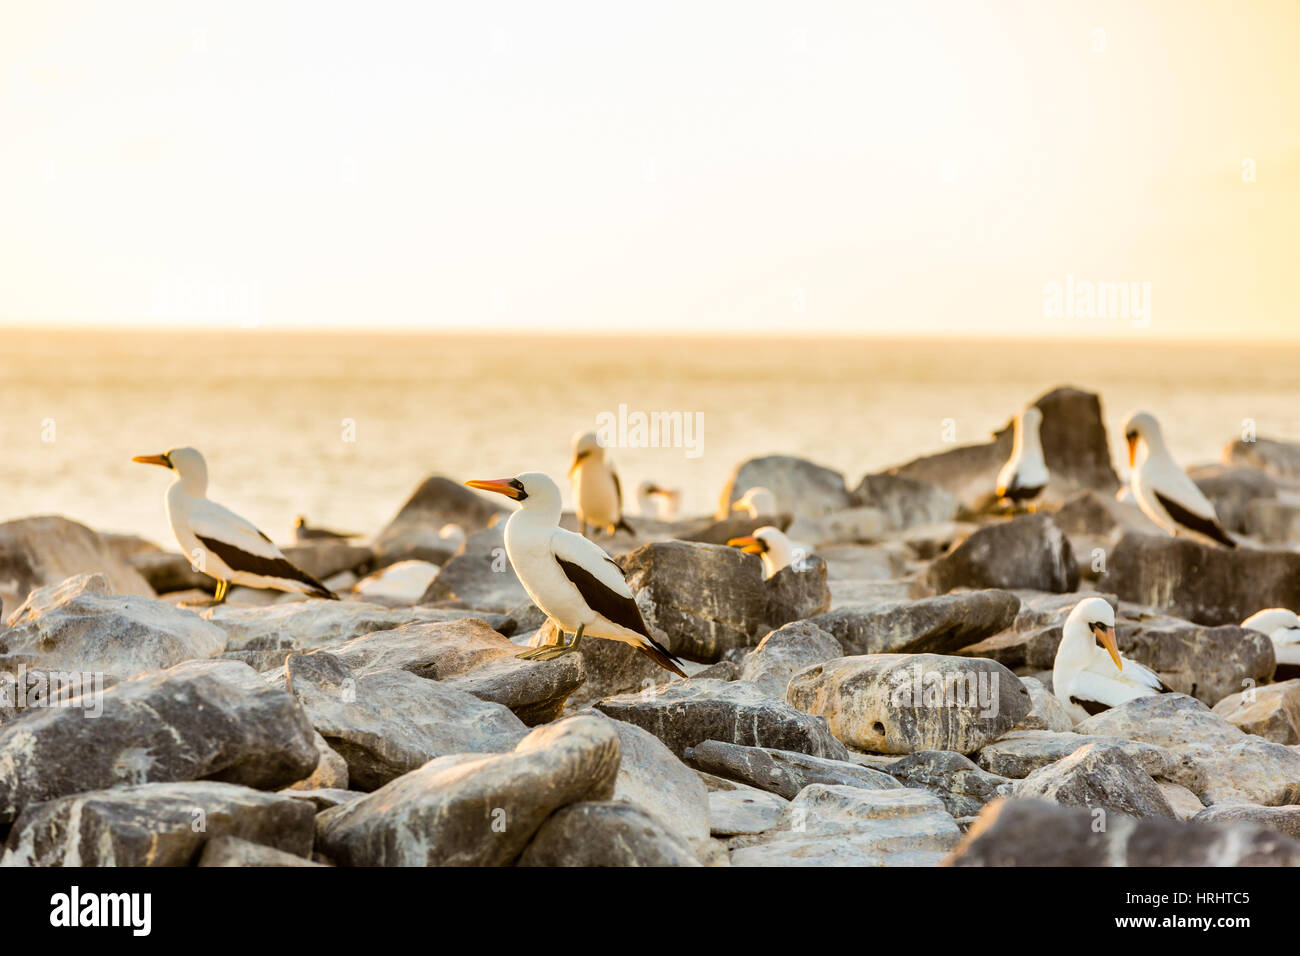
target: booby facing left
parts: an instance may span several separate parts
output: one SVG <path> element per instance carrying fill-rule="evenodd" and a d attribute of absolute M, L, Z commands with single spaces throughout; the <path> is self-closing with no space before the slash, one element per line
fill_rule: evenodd
<path fill-rule="evenodd" d="M 1094 597 L 1081 600 L 1067 617 L 1053 667 L 1053 691 L 1076 723 L 1091 715 L 1140 697 L 1155 695 L 1169 690 L 1157 674 L 1143 665 L 1120 656 L 1116 643 L 1114 610 L 1106 600 Z"/>
<path fill-rule="evenodd" d="M 666 669 L 685 678 L 678 659 L 652 637 L 619 567 L 604 550 L 581 535 L 560 528 L 561 498 L 558 486 L 547 475 L 531 471 L 508 479 L 466 481 L 467 486 L 500 494 L 521 504 L 505 523 L 504 538 L 507 555 L 518 578 L 534 603 L 556 626 L 558 643 L 532 649 L 517 655 L 523 659 L 548 660 L 577 650 L 584 635 L 625 642 Z M 563 644 L 564 632 L 574 632 L 572 642 Z"/>
<path fill-rule="evenodd" d="M 623 518 L 621 486 L 617 473 L 608 459 L 595 432 L 577 434 L 573 441 L 573 459 L 569 472 L 580 528 L 585 537 L 588 524 L 601 528 L 611 535 L 620 528 L 631 534 L 636 534 Z"/>
<path fill-rule="evenodd" d="M 178 477 L 165 494 L 165 505 L 168 519 L 179 544 L 196 569 L 217 580 L 215 598 L 218 603 L 224 601 L 231 583 L 256 588 L 280 590 L 335 600 L 339 597 L 313 577 L 290 563 L 269 538 L 248 521 L 206 497 L 208 474 L 204 457 L 194 448 L 181 447 L 160 455 L 136 456 L 134 462 L 162 466 L 174 471 Z"/>
<path fill-rule="evenodd" d="M 767 487 L 755 486 L 747 489 L 745 493 L 731 505 L 731 510 L 743 513 L 751 518 L 757 518 L 761 516 L 773 516 L 777 514 L 777 505 L 775 496 Z"/>
<path fill-rule="evenodd" d="M 1176 462 L 1166 447 L 1159 424 L 1152 414 L 1138 411 L 1129 417 L 1124 428 L 1128 449 L 1133 493 L 1139 507 L 1153 521 L 1172 535 L 1190 531 L 1230 548 L 1236 548 L 1236 543 L 1222 528 L 1213 505 Z"/>
<path fill-rule="evenodd" d="M 1012 454 L 998 474 L 996 491 L 998 498 L 1015 504 L 1030 501 L 1037 497 L 1048 483 L 1049 475 L 1045 462 L 1041 442 L 1040 428 L 1043 416 L 1038 406 L 1030 406 L 1015 418 Z"/>
<path fill-rule="evenodd" d="M 750 535 L 732 538 L 727 541 L 728 546 L 741 548 L 745 553 L 759 556 L 764 567 L 764 578 L 770 578 L 787 566 L 796 565 L 796 570 L 806 566 L 801 563 L 810 553 L 808 549 L 794 542 L 779 529 L 772 526 L 764 526 L 757 529 Z"/>

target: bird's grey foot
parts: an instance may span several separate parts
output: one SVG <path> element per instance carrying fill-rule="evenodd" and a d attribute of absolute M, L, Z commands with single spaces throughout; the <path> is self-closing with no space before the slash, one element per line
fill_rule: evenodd
<path fill-rule="evenodd" d="M 583 627 L 580 626 L 571 642 L 566 644 L 562 642 L 562 634 L 560 634 L 557 643 L 544 645 L 525 651 L 515 656 L 521 659 L 543 661 L 551 660 L 568 654 L 578 650 L 583 634 Z"/>

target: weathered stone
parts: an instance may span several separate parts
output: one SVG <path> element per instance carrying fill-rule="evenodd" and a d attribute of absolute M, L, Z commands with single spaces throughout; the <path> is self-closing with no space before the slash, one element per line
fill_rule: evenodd
<path fill-rule="evenodd" d="M 210 593 L 214 591 L 216 582 L 213 578 L 196 570 L 188 557 L 178 553 L 159 550 L 138 552 L 125 559 L 148 583 L 157 594 L 198 589 Z"/>
<path fill-rule="evenodd" d="M 1002 777 L 1021 779 L 1040 769 L 1064 759 L 1089 744 L 1119 748 L 1134 760 L 1143 771 L 1152 776 L 1168 776 L 1177 772 L 1179 763 L 1177 755 L 1165 748 L 1116 736 L 1029 730 L 1012 732 L 984 747 L 978 755 L 978 766 Z"/>
<path fill-rule="evenodd" d="M 1247 505 L 1245 517 L 1245 531 L 1265 543 L 1280 546 L 1290 546 L 1300 541 L 1300 504 L 1293 500 L 1256 498 Z"/>
<path fill-rule="evenodd" d="M 347 790 L 348 784 L 348 771 L 347 762 L 336 752 L 332 749 L 318 732 L 313 731 L 313 741 L 319 757 L 315 770 L 308 776 L 290 785 L 287 789 L 308 791 L 323 789 Z"/>
<path fill-rule="evenodd" d="M 1190 819 L 1202 810 L 1203 806 L 1199 798 L 1189 789 L 1181 784 L 1162 779 L 1154 781 L 1175 814 L 1176 819 L 1185 821 Z"/>
<path fill-rule="evenodd" d="M 741 782 L 791 800 L 805 787 L 812 784 L 855 786 L 871 789 L 894 789 L 900 785 L 889 775 L 848 761 L 809 756 L 805 754 L 768 748 L 737 745 L 714 740 L 706 740 L 687 751 L 685 759 L 699 770 Z"/>
<path fill-rule="evenodd" d="M 1218 464 L 1189 467 L 1188 475 L 1213 505 L 1221 525 L 1230 531 L 1243 532 L 1248 531 L 1246 516 L 1248 506 L 1255 500 L 1277 499 L 1278 490 L 1277 482 L 1263 472 L 1253 468 L 1225 466 Z"/>
<path fill-rule="evenodd" d="M 958 502 L 953 494 L 931 483 L 896 474 L 881 473 L 864 476 L 852 493 L 855 504 L 875 507 L 884 514 L 889 527 L 901 530 L 951 521 L 957 516 Z"/>
<path fill-rule="evenodd" d="M 814 784 L 804 789 L 787 808 L 782 826 L 750 838 L 730 855 L 732 866 L 936 866 L 960 840 L 959 828 L 938 799 L 922 791 L 903 788 L 892 790 L 869 790 L 853 787 Z"/>
<path fill-rule="evenodd" d="M 889 774 L 908 787 L 926 790 L 940 799 L 947 811 L 955 817 L 968 817 L 979 813 L 983 806 L 1003 793 L 1013 782 L 1007 778 L 982 770 L 967 757 L 951 751 L 924 750 L 909 755 L 894 762 L 888 769 Z"/>
<path fill-rule="evenodd" d="M 723 519 L 731 515 L 732 505 L 751 487 L 769 488 L 776 500 L 778 513 L 788 513 L 798 517 L 816 517 L 852 506 L 853 500 L 847 489 L 842 475 L 832 470 L 793 456 L 775 455 L 747 460 L 738 466 L 723 488 L 716 518 Z"/>
<path fill-rule="evenodd" d="M 712 835 L 720 837 L 760 833 L 764 831 L 777 828 L 781 823 L 789 801 L 775 794 L 749 787 L 738 787 L 731 790 L 717 790 L 709 792 L 708 797 Z"/>
<path fill-rule="evenodd" d="M 1186 538 L 1125 534 L 1111 555 L 1107 580 L 1123 600 L 1160 609 L 1177 617 L 1207 625 L 1237 624 L 1261 608 L 1300 606 L 1300 552 L 1242 549 L 1235 550 L 1200 544 Z"/>
<path fill-rule="evenodd" d="M 658 820 L 639 807 L 622 802 L 582 802 L 563 807 L 545 820 L 519 859 L 518 866 L 567 866 L 596 867 L 623 866 L 701 866 L 690 846 Z"/>
<path fill-rule="evenodd" d="M 1245 734 L 1199 701 L 1183 694 L 1162 694 L 1137 699 L 1101 712 L 1078 724 L 1077 733 L 1116 736 L 1168 748 L 1173 748 L 1192 743 L 1223 746 L 1244 740 Z"/>
<path fill-rule="evenodd" d="M 1244 731 L 1280 744 L 1300 744 L 1300 679 L 1293 679 L 1282 683 L 1251 688 L 1224 698 L 1214 705 L 1213 711 Z"/>
<path fill-rule="evenodd" d="M 1193 696 L 1210 706 L 1243 687 L 1267 681 L 1274 674 L 1275 658 L 1272 642 L 1265 636 L 1237 626 L 1207 627 L 1171 620 L 1117 626 L 1117 644 L 1122 654 L 1156 671 L 1170 689 Z"/>
<path fill-rule="evenodd" d="M 1024 719 L 1017 725 L 1016 730 L 1042 730 L 1058 732 L 1070 732 L 1074 725 L 1072 718 L 1062 702 L 1041 682 L 1035 678 L 1021 676 L 1021 681 L 1029 692 L 1031 701 L 1031 709 Z"/>
<path fill-rule="evenodd" d="M 290 695 L 266 685 L 250 667 L 233 661 L 202 661 L 182 664 L 161 672 L 122 682 L 99 695 L 88 694 L 57 707 L 31 710 L 0 728 L 0 822 L 11 820 L 27 805 L 75 793 L 126 784 L 212 779 L 268 789 L 284 787 L 310 774 L 319 760 L 309 721 Z"/>
<path fill-rule="evenodd" d="M 1151 776 L 1120 748 L 1090 743 L 1064 759 L 1035 771 L 1015 785 L 1015 795 L 1019 797 L 1034 797 L 1061 804 L 1083 806 L 1136 817 L 1158 816 L 1172 819 L 1176 816 Z"/>
<path fill-rule="evenodd" d="M 807 543 L 816 548 L 838 544 L 875 541 L 889 530 L 886 517 L 878 509 L 867 507 L 852 507 L 828 513 L 819 517 L 796 517 L 788 528 L 788 534 L 794 541 Z"/>
<path fill-rule="evenodd" d="M 343 541 L 326 541 L 309 545 L 289 546 L 282 549 L 283 554 L 295 566 L 322 581 L 344 572 L 367 572 L 374 559 L 374 553 L 371 548 Z"/>
<path fill-rule="evenodd" d="M 9 628 L 0 632 L 0 666 L 11 671 L 21 665 L 31 668 L 98 673 L 121 679 L 167 668 L 187 660 L 210 658 L 226 648 L 226 634 L 194 614 L 153 598 L 111 593 L 109 579 L 97 574 L 80 574 L 61 583 L 36 590 L 9 618 Z"/>
<path fill-rule="evenodd" d="M 418 603 L 425 604 L 453 600 L 463 602 L 467 607 L 504 613 L 529 598 L 507 557 L 504 544 L 504 521 L 493 527 L 471 534 L 460 551 L 445 563 Z"/>
<path fill-rule="evenodd" d="M 364 796 L 363 792 L 330 788 L 323 788 L 308 790 L 290 789 L 281 790 L 280 794 L 311 803 L 317 813 Z"/>
<path fill-rule="evenodd" d="M 504 706 L 480 700 L 471 694 L 399 669 L 372 671 L 358 676 L 332 653 L 320 651 L 309 654 L 292 654 L 286 662 L 287 689 L 296 697 L 314 726 L 331 748 L 347 761 L 350 783 L 355 789 L 373 790 L 437 757 L 450 754 L 503 752 L 512 748 L 527 732 L 525 725 Z"/>
<path fill-rule="evenodd" d="M 1282 833 L 1295 840 L 1300 840 L 1300 806 L 1265 807 L 1251 804 L 1229 803 L 1217 805 L 1203 809 L 1192 818 L 1196 824 L 1220 824 L 1243 823 L 1255 824 Z"/>
<path fill-rule="evenodd" d="M 406 560 L 385 567 L 359 580 L 353 587 L 353 593 L 365 601 L 391 607 L 400 607 L 416 605 L 427 591 L 432 581 L 440 571 L 439 565 L 423 560 Z"/>
<path fill-rule="evenodd" d="M 21 603 L 33 589 L 62 582 L 82 573 L 101 573 L 108 580 L 111 590 L 117 594 L 153 597 L 155 593 L 142 576 L 89 528 L 59 516 L 41 516 L 0 523 L 0 605 L 14 607 Z"/>
<path fill-rule="evenodd" d="M 924 750 L 951 750 L 968 755 L 1010 730 L 1030 711 L 1029 692 L 1009 670 L 991 661 L 926 654 L 880 654 L 836 659 L 807 669 L 790 679 L 786 697 L 796 708 L 825 718 L 832 733 L 856 749 L 887 754 L 904 754 Z"/>
<path fill-rule="evenodd" d="M 740 673 L 740 679 L 752 682 L 763 692 L 783 699 L 791 675 L 809 666 L 841 656 L 845 653 L 838 640 L 811 620 L 790 622 L 767 634 L 753 651 L 746 657 Z"/>
<path fill-rule="evenodd" d="M 981 528 L 949 552 L 933 562 L 921 581 L 921 588 L 928 593 L 943 594 L 956 588 L 984 588 L 1025 589 L 1054 592 L 1072 592 L 1077 590 L 1079 579 L 1078 568 L 1068 539 L 1048 514 L 1031 514 Z"/>
<path fill-rule="evenodd" d="M 780 699 L 767 695 L 748 683 L 697 679 L 676 682 L 639 693 L 616 696 L 597 702 L 597 709 L 612 717 L 635 724 L 653 733 L 679 757 L 705 740 L 715 740 L 748 746 L 769 747 L 836 759 L 846 759 L 847 751 L 826 727 L 825 721 L 801 712 Z"/>
<path fill-rule="evenodd" d="M 608 722 L 582 714 L 534 729 L 512 752 L 488 756 L 462 754 L 440 757 L 367 796 L 324 812 L 318 818 L 317 838 L 321 851 L 342 865 L 432 866 L 505 865 L 516 860 L 551 813 L 576 802 L 609 800 L 613 795 L 620 756 L 618 735 Z"/>
<path fill-rule="evenodd" d="M 1228 443 L 1223 450 L 1222 459 L 1225 464 L 1258 469 L 1276 478 L 1291 481 L 1300 480 L 1300 444 L 1257 437 L 1252 441 L 1237 440 Z"/>
<path fill-rule="evenodd" d="M 1300 865 L 1300 844 L 1278 833 L 1250 824 L 1221 825 L 1182 823 L 1158 817 L 1136 818 L 1118 816 L 1108 821 L 1106 829 L 1098 833 L 1094 814 L 1090 809 L 1069 807 L 1031 799 L 1001 799 L 987 806 L 945 865 L 960 866 L 1293 866 Z"/>
<path fill-rule="evenodd" d="M 80 793 L 32 805 L 21 814 L 9 834 L 3 864 L 25 866 L 185 866 L 195 864 L 208 841 L 228 835 L 304 858 L 311 853 L 315 812 L 308 802 L 227 783 L 201 782 L 153 783 Z M 203 827 L 194 826 L 196 819 L 202 819 Z"/>
<path fill-rule="evenodd" d="M 689 542 L 671 541 L 646 544 L 619 561 L 649 627 L 665 632 L 668 647 L 677 654 L 699 662 L 714 663 L 732 648 L 752 646 L 767 632 L 790 621 L 808 617 L 828 609 L 830 600 L 825 563 L 811 556 L 798 568 L 792 565 L 764 581 L 761 562 L 735 548 Z"/>
<path fill-rule="evenodd" d="M 552 663 L 574 658 L 581 662 L 583 683 L 574 690 L 569 702 L 570 707 L 591 702 L 611 695 L 640 690 L 677 679 L 673 673 L 661 667 L 652 659 L 625 643 L 603 639 L 585 638 L 578 651 L 560 658 Z M 529 647 L 556 643 L 555 626 L 548 622 L 526 641 Z M 664 645 L 669 641 L 660 630 L 656 636 Z M 572 635 L 563 638 L 568 642 Z"/>
<path fill-rule="evenodd" d="M 895 602 L 870 606 L 844 607 L 810 618 L 808 623 L 818 626 L 835 637 L 849 654 L 915 653 L 920 652 L 949 653 L 1004 630 L 1015 620 L 1021 601 L 1012 593 L 999 590 L 984 590 L 905 602 Z"/>
<path fill-rule="evenodd" d="M 222 835 L 208 840 L 196 864 L 201 867 L 317 867 L 323 865 L 294 854 L 232 836 Z"/>
<path fill-rule="evenodd" d="M 486 528 L 492 520 L 507 515 L 505 508 L 451 479 L 436 475 L 428 478 L 419 486 L 393 519 L 375 539 L 376 567 L 381 567 L 412 559 L 429 561 L 436 564 L 444 564 L 457 549 L 458 545 L 440 537 L 439 532 L 448 523 L 458 524 L 468 533 Z"/>
<path fill-rule="evenodd" d="M 906 530 L 899 535 L 899 541 L 918 559 L 929 561 L 945 553 L 978 529 L 979 525 L 971 522 L 959 521 L 953 521 L 936 524 L 919 526 Z"/>

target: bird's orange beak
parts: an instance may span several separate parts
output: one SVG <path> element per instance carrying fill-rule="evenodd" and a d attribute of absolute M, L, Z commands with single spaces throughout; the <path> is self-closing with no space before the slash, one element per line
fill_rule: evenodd
<path fill-rule="evenodd" d="M 519 500 L 519 493 L 512 479 L 497 479 L 495 480 L 470 480 L 463 483 L 467 486 L 503 495 L 514 500 Z"/>
<path fill-rule="evenodd" d="M 740 547 L 744 553 L 753 554 L 761 554 L 763 551 L 763 545 L 753 536 L 743 536 L 730 539 L 727 542 L 728 546 L 733 547 Z"/>
<path fill-rule="evenodd" d="M 1103 627 L 1099 626 L 1094 628 L 1095 634 L 1109 654 L 1119 671 L 1123 666 L 1118 650 L 1115 631 L 1113 627 Z"/>
<path fill-rule="evenodd" d="M 136 456 L 132 458 L 133 462 L 162 466 L 170 469 L 172 466 L 171 462 L 167 455 L 163 454 L 159 455 L 154 455 Z"/>
<path fill-rule="evenodd" d="M 1137 435 L 1126 438 L 1128 451 L 1130 468 L 1134 467 L 1138 440 Z"/>

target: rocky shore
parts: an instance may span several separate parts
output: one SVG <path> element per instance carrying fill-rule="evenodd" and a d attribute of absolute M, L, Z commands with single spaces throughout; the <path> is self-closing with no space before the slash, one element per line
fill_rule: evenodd
<path fill-rule="evenodd" d="M 739 463 L 713 514 L 673 522 L 629 517 L 635 533 L 597 539 L 617 560 L 656 639 L 688 663 L 683 681 L 625 645 L 591 638 L 576 653 L 541 662 L 514 656 L 552 636 L 504 557 L 501 507 L 449 477 L 430 476 L 368 544 L 328 541 L 284 549 L 291 561 L 341 595 L 338 603 L 234 587 L 226 604 L 207 607 L 213 585 L 179 554 L 52 516 L 0 523 L 0 835 L 3 865 L 293 866 L 456 865 L 606 865 L 683 866 L 1300 865 L 1300 677 L 1280 681 L 1272 641 L 1240 623 L 1264 607 L 1300 608 L 1300 443 L 1229 441 L 1221 462 L 1189 470 L 1241 545 L 1233 551 L 1171 537 L 1121 500 L 1097 395 L 1065 387 L 1040 397 L 1042 445 L 1052 479 L 1034 513 L 1007 514 L 990 500 L 1012 430 L 856 480 L 802 459 L 774 455 Z M 1173 688 L 1075 722 L 1051 691 L 1052 665 L 1066 615 L 1082 596 L 1103 596 L 1116 608 L 1118 648 Z M 725 544 L 764 525 L 779 525 L 814 554 L 766 579 L 759 559 Z M 740 518 L 730 505 L 755 485 L 772 490 L 779 513 Z M 465 530 L 464 543 L 442 533 L 450 522 Z"/>

